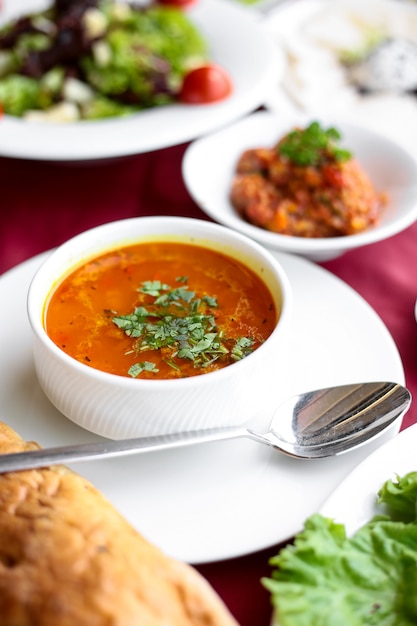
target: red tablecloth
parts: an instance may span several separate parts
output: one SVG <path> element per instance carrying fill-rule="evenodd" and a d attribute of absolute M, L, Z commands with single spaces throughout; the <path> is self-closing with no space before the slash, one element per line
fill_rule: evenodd
<path fill-rule="evenodd" d="M 177 215 L 207 219 L 190 198 L 182 182 L 181 163 L 185 145 L 148 154 L 111 161 L 75 164 L 61 164 L 0 158 L 0 273 L 33 256 L 56 246 L 72 236 L 90 227 L 113 220 L 142 215 Z M 417 222 L 404 232 L 384 242 L 351 252 L 337 259 L 321 265 L 349 284 L 368 301 L 386 324 L 396 343 L 404 364 L 407 386 L 417 398 L 417 323 L 414 317 L 414 304 L 417 297 Z M 261 587 L 260 578 L 270 573 L 267 559 L 278 551 L 278 545 L 262 552 L 228 561 L 199 566 L 199 570 L 204 574 L 224 599 L 242 626 L 269 626 L 271 612 L 268 593 Z M 404 419 L 403 428 L 417 422 L 417 409 L 413 406 Z"/>

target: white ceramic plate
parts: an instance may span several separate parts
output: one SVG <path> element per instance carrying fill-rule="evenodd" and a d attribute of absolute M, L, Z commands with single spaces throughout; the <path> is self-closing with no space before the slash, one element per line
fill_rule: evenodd
<path fill-rule="evenodd" d="M 279 81 L 284 67 L 283 56 L 276 44 L 261 22 L 240 4 L 223 0 L 198 0 L 196 6 L 190 10 L 190 16 L 208 41 L 210 58 L 228 70 L 234 85 L 234 93 L 226 100 L 215 104 L 198 106 L 172 105 L 141 112 L 128 118 L 63 124 L 50 124 L 29 122 L 6 116 L 0 120 L 0 156 L 50 160 L 81 160 L 123 156 L 146 152 L 182 143 L 218 128 L 238 118 L 259 106 Z M 4 9 L 0 14 L 0 25 L 8 21 L 12 16 L 45 6 L 44 0 L 3 0 Z"/>
<path fill-rule="evenodd" d="M 417 442 L 417 424 L 409 427 L 375 451 L 357 467 L 351 473 L 339 486 L 326 501 L 320 509 L 320 513 L 345 525 L 348 535 L 352 534 L 371 519 L 375 515 L 383 512 L 383 506 L 377 504 L 377 492 L 388 479 L 395 479 L 396 475 L 401 476 L 412 471 L 417 471 L 417 460 L 416 456 Z"/>
<path fill-rule="evenodd" d="M 367 231 L 351 236 L 314 239 L 288 236 L 270 232 L 244 221 L 238 214 L 229 200 L 231 186 L 238 158 L 246 148 L 270 147 L 296 125 L 304 126 L 312 119 L 305 115 L 287 115 L 262 111 L 253 114 L 209 136 L 198 139 L 187 148 L 183 161 L 183 178 L 190 194 L 203 211 L 218 222 L 244 233 L 271 249 L 303 255 L 313 260 L 322 261 L 335 257 L 346 251 L 384 239 L 401 231 L 417 219 L 417 160 L 403 148 L 387 138 L 363 127 L 329 119 L 319 119 L 324 126 L 335 125 L 342 134 L 342 146 L 348 148 L 357 158 L 377 189 L 388 193 L 389 201 L 379 225 Z"/>
<path fill-rule="evenodd" d="M 301 529 L 306 517 L 318 510 L 322 503 L 352 469 L 372 451 L 398 431 L 398 420 L 394 427 L 366 445 L 339 457 L 313 461 L 297 461 L 249 440 L 225 441 L 161 453 L 76 464 L 74 468 L 93 482 L 138 530 L 169 554 L 192 563 L 208 562 L 238 556 L 271 546 L 290 537 Z M 277 403 L 295 393 L 334 384 L 375 380 L 390 380 L 404 384 L 404 374 L 399 354 L 390 335 L 378 316 L 360 296 L 344 283 L 325 270 L 308 261 L 292 255 L 276 254 L 292 284 L 294 299 L 294 317 L 285 379 L 277 380 Z M 0 419 L 10 424 L 25 438 L 47 446 L 96 440 L 101 438 L 80 428 L 60 414 L 47 400 L 36 379 L 31 350 L 31 333 L 26 315 L 26 294 L 31 278 L 43 259 L 43 254 L 15 268 L 0 278 L 0 369 Z M 262 414 L 262 396 L 259 403 L 258 427 L 269 421 L 271 415 Z"/>

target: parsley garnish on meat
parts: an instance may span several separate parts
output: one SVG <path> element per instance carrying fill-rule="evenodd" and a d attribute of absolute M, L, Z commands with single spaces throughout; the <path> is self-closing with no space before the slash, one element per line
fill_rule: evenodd
<path fill-rule="evenodd" d="M 194 367 L 205 368 L 228 354 L 229 362 L 240 360 L 252 352 L 253 338 L 243 337 L 233 339 L 226 337 L 223 332 L 217 328 L 214 312 L 218 305 L 216 298 L 210 296 L 196 297 L 195 292 L 189 290 L 186 277 L 180 277 L 175 280 L 180 285 L 174 288 L 157 280 L 143 282 L 138 291 L 154 300 L 136 308 L 132 314 L 113 317 L 114 324 L 135 340 L 132 349 L 138 354 L 148 351 L 163 350 L 165 362 L 175 369 L 181 369 L 177 359 L 184 359 L 193 362 Z M 129 374 L 134 378 L 144 371 L 157 372 L 155 365 L 148 361 L 135 363 L 129 370 Z"/>
<path fill-rule="evenodd" d="M 341 134 L 336 128 L 332 127 L 325 129 L 315 120 L 309 126 L 304 129 L 296 129 L 287 134 L 279 143 L 277 148 L 280 154 L 296 164 L 302 166 L 318 166 L 324 163 L 331 161 L 341 162 L 349 160 L 352 156 L 350 152 L 335 145 L 341 138 Z"/>

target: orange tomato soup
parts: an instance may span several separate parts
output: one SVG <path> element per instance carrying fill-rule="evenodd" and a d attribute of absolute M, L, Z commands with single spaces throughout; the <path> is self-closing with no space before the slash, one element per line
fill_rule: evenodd
<path fill-rule="evenodd" d="M 200 246 L 164 241 L 141 243 L 114 250 L 90 260 L 65 277 L 52 293 L 45 307 L 45 330 L 55 344 L 73 358 L 96 369 L 123 376 L 151 379 L 170 379 L 200 375 L 226 366 L 246 356 L 261 345 L 274 330 L 279 314 L 269 289 L 251 269 L 227 255 Z"/>

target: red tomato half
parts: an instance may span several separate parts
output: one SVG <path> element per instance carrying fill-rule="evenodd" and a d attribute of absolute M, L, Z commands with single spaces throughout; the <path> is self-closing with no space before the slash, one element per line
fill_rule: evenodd
<path fill-rule="evenodd" d="M 181 102 L 189 104 L 207 104 L 222 100 L 228 97 L 232 91 L 232 83 L 230 78 L 226 71 L 217 65 L 212 64 L 199 67 L 191 71 L 185 76 L 179 96 Z"/>

